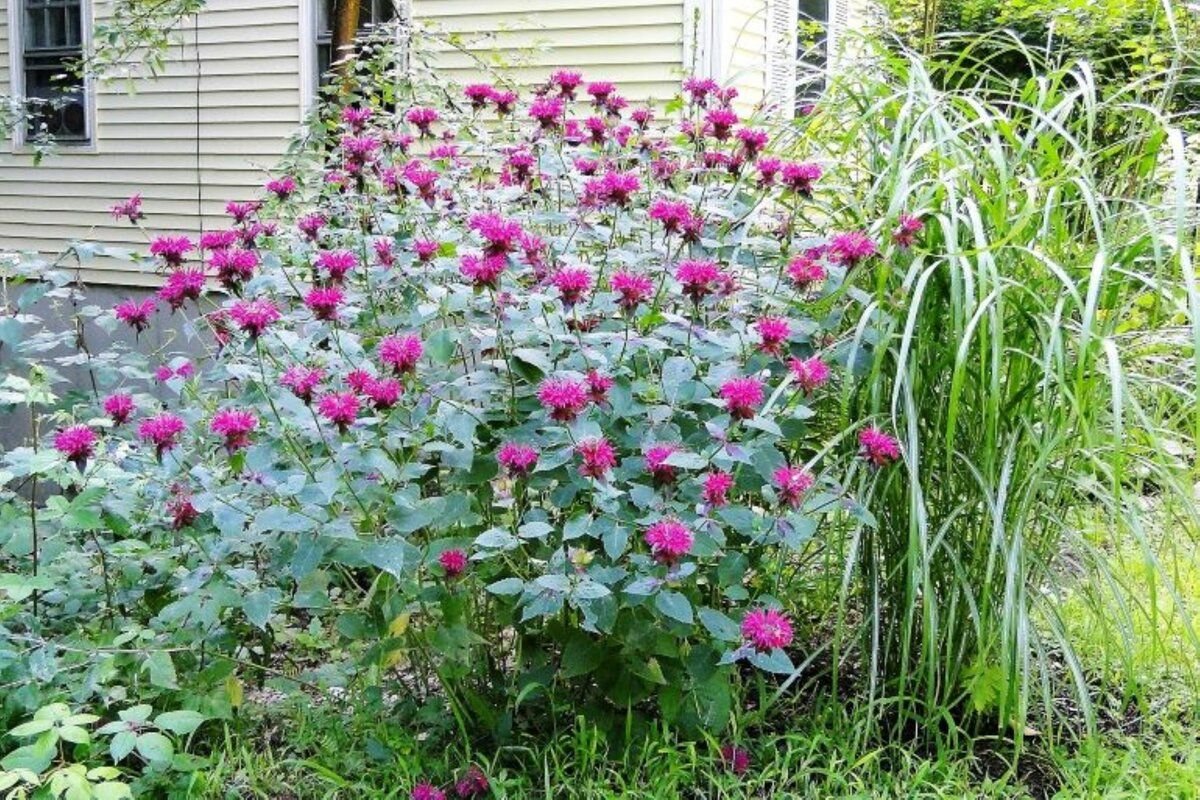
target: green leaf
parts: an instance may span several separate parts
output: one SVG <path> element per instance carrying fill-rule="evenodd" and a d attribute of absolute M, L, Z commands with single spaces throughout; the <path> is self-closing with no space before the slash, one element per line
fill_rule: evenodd
<path fill-rule="evenodd" d="M 445 365 L 452 361 L 456 345 L 456 329 L 444 328 L 435 332 L 425 340 L 425 350 L 433 361 Z"/>
<path fill-rule="evenodd" d="M 175 668 L 171 657 L 168 652 L 161 650 L 152 653 L 145 661 L 144 667 L 149 673 L 150 680 L 152 685 L 164 688 L 174 689 L 178 688 Z"/>
<path fill-rule="evenodd" d="M 488 592 L 496 595 L 505 596 L 520 594 L 525 588 L 525 582 L 518 578 L 513 577 L 500 580 L 491 584 L 486 587 Z"/>
<path fill-rule="evenodd" d="M 110 742 L 109 747 L 110 755 L 114 762 L 118 763 L 126 757 L 132 752 L 136 744 L 137 736 L 132 731 L 126 730 L 115 735 Z"/>
<path fill-rule="evenodd" d="M 16 738 L 22 738 L 34 736 L 44 733 L 54 727 L 55 723 L 52 719 L 35 719 L 19 725 L 8 731 L 9 735 Z"/>
<path fill-rule="evenodd" d="M 602 541 L 606 556 L 615 561 L 626 552 L 630 535 L 629 529 L 621 525 L 614 525 L 603 534 Z"/>
<path fill-rule="evenodd" d="M 420 559 L 420 551 L 413 545 L 404 539 L 398 537 L 374 543 L 363 548 L 362 556 L 368 563 L 398 578 L 402 577 L 407 570 L 415 569 Z"/>
<path fill-rule="evenodd" d="M 52 762 L 57 751 L 57 736 L 51 732 L 46 732 L 40 736 L 38 740 L 31 744 L 20 747 L 7 754 L 0 762 L 0 768 L 7 770 L 14 770 L 25 769 L 38 774 L 44 772 Z"/>
<path fill-rule="evenodd" d="M 178 710 L 164 713 L 155 718 L 154 723 L 157 727 L 167 730 L 178 735 L 185 736 L 197 729 L 202 723 L 208 719 L 204 714 L 191 710 Z"/>
<path fill-rule="evenodd" d="M 740 640 L 740 629 L 737 623 L 720 611 L 707 607 L 703 607 L 698 612 L 699 621 L 713 637 L 721 641 L 731 642 Z"/>
<path fill-rule="evenodd" d="M 781 649 L 775 648 L 769 653 L 754 652 L 750 656 L 751 663 L 765 671 L 777 674 L 791 674 L 795 669 L 787 653 Z"/>
<path fill-rule="evenodd" d="M 592 637 L 582 634 L 572 635 L 568 641 L 563 652 L 561 665 L 562 669 L 562 677 L 569 679 L 583 675 L 593 671 L 603 662 L 604 649 L 595 642 Z"/>
<path fill-rule="evenodd" d="M 695 374 L 695 366 L 688 358 L 673 356 L 664 361 L 662 369 L 662 382 L 664 397 L 668 402 L 675 404 L 681 396 L 684 383 L 691 380 Z"/>
<path fill-rule="evenodd" d="M 90 742 L 90 737 L 89 733 L 85 728 L 75 725 L 64 725 L 59 728 L 58 734 L 62 740 L 76 744 L 84 744 Z"/>
<path fill-rule="evenodd" d="M 113 781 L 107 781 L 94 785 L 92 788 L 95 800 L 132 800 L 133 796 L 129 785 L 121 782 Z"/>
<path fill-rule="evenodd" d="M 674 591 L 666 590 L 659 593 L 655 599 L 656 608 L 665 615 L 684 624 L 692 624 L 694 620 L 692 607 L 690 601 L 682 594 Z"/>
<path fill-rule="evenodd" d="M 137 752 L 145 759 L 153 764 L 163 764 L 169 762 L 174 753 L 174 747 L 169 737 L 157 732 L 148 732 L 138 735 L 136 743 Z"/>

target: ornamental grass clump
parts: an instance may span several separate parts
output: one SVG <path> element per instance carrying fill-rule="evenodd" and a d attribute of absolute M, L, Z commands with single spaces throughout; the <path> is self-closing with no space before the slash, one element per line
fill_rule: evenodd
<path fill-rule="evenodd" d="M 839 478 L 857 454 L 854 436 L 830 433 L 843 425 L 835 387 L 855 377 L 837 327 L 848 278 L 896 245 L 868 230 L 835 233 L 809 224 L 805 206 L 822 193 L 820 168 L 788 162 L 778 183 L 755 165 L 771 147 L 768 134 L 731 108 L 731 93 L 694 87 L 678 114 L 635 113 L 616 86 L 562 72 L 519 100 L 506 89 L 478 84 L 448 99 L 412 83 L 384 103 L 367 80 L 327 114 L 288 170 L 267 182 L 261 199 L 231 203 L 226 231 L 159 237 L 148 248 L 166 280 L 156 307 L 123 303 L 109 314 L 139 331 L 171 323 L 193 333 L 207 353 L 184 372 L 175 361 L 152 386 L 145 357 L 133 349 L 95 365 L 104 411 L 81 400 L 58 415 L 95 424 L 95 441 L 63 425 L 61 479 L 122 523 L 122 537 L 164 553 L 152 612 L 135 603 L 102 609 L 169 641 L 178 674 L 199 670 L 218 653 L 266 664 L 301 616 L 319 638 L 340 642 L 340 660 L 311 671 L 310 680 L 345 685 L 388 684 L 412 697 L 449 703 L 461 726 L 505 733 L 523 713 L 563 704 L 600 722 L 638 711 L 694 731 L 720 731 L 766 676 L 792 676 L 807 643 L 792 619 L 813 554 L 847 514 L 867 518 Z M 136 551 L 98 538 L 106 579 L 127 580 Z M 880 470 L 896 457 L 883 432 L 862 447 Z M 217 291 L 199 296 L 195 251 Z M 48 599 L 41 614 L 67 613 Z"/>

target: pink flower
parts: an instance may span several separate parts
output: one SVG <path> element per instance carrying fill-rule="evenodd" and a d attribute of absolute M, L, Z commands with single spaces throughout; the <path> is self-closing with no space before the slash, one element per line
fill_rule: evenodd
<path fill-rule="evenodd" d="M 342 121 L 355 131 L 361 131 L 366 125 L 373 114 L 373 109 L 369 107 L 346 106 L 342 109 L 341 116 Z"/>
<path fill-rule="evenodd" d="M 574 99 L 575 95 L 575 90 L 582 84 L 583 80 L 581 73 L 575 71 L 564 69 L 560 69 L 552 73 L 549 79 L 550 85 L 557 87 L 560 91 L 561 95 L 567 99 Z"/>
<path fill-rule="evenodd" d="M 725 400 L 727 411 L 736 419 L 749 419 L 755 416 L 757 408 L 763 400 L 763 382 L 753 377 L 742 377 L 727 380 L 719 388 L 719 396 Z"/>
<path fill-rule="evenodd" d="M 311 401 L 315 389 L 322 379 L 323 373 L 320 369 L 307 367 L 302 365 L 293 365 L 287 369 L 279 379 L 280 384 L 291 390 L 293 394 L 307 404 Z"/>
<path fill-rule="evenodd" d="M 472 764 L 455 784 L 455 791 L 459 798 L 469 798 L 484 795 L 488 792 L 490 785 L 486 776 L 478 766 Z"/>
<path fill-rule="evenodd" d="M 924 229 L 924 222 L 917 217 L 907 214 L 900 214 L 898 225 L 892 235 L 893 242 L 899 247 L 908 248 L 915 242 L 916 238 Z"/>
<path fill-rule="evenodd" d="M 344 297 L 342 290 L 336 287 L 315 287 L 306 293 L 304 300 L 305 305 L 313 312 L 315 318 L 319 320 L 335 320 L 338 315 L 338 309 Z"/>
<path fill-rule="evenodd" d="M 652 525 L 645 531 L 644 539 L 651 549 L 651 553 L 656 560 L 667 565 L 672 565 L 689 552 L 694 542 L 694 537 L 691 531 L 677 519 L 671 518 L 666 518 Z"/>
<path fill-rule="evenodd" d="M 614 380 L 609 376 L 592 368 L 585 376 L 590 401 L 596 405 L 603 405 L 607 400 L 607 394 L 614 384 Z"/>
<path fill-rule="evenodd" d="M 427 782 L 421 782 L 414 787 L 410 795 L 410 800 L 445 800 L 445 794 L 442 790 Z"/>
<path fill-rule="evenodd" d="M 395 257 L 393 249 L 393 240 L 385 238 L 375 239 L 372 245 L 376 260 L 380 266 L 387 268 L 393 267 L 395 261 Z"/>
<path fill-rule="evenodd" d="M 738 130 L 736 134 L 737 139 L 741 142 L 747 159 L 754 160 L 758 155 L 769 143 L 769 136 L 766 131 L 743 127 Z"/>
<path fill-rule="evenodd" d="M 155 371 L 154 376 L 157 381 L 164 382 L 176 377 L 186 379 L 191 377 L 194 372 L 193 366 L 189 362 L 184 362 L 178 368 L 174 368 L 166 364 L 159 366 Z"/>
<path fill-rule="evenodd" d="M 646 466 L 655 484 L 664 485 L 675 483 L 676 467 L 665 462 L 675 453 L 680 451 L 677 445 L 667 443 L 663 443 L 652 446 L 646 450 L 645 455 Z"/>
<path fill-rule="evenodd" d="M 156 304 L 153 298 L 149 298 L 140 302 L 130 299 L 121 302 L 114 309 L 116 318 L 130 326 L 139 333 L 149 326 L 149 319 L 156 309 Z"/>
<path fill-rule="evenodd" d="M 423 354 L 423 345 L 419 336 L 412 334 L 402 336 L 391 335 L 384 338 L 379 344 L 378 353 L 381 362 L 392 367 L 397 374 L 402 374 L 414 371 L 416 366 Z"/>
<path fill-rule="evenodd" d="M 359 260 L 356 254 L 348 250 L 336 250 L 332 251 L 320 251 L 315 258 L 316 268 L 325 272 L 332 283 L 340 283 L 349 272 L 359 266 Z"/>
<path fill-rule="evenodd" d="M 344 434 L 356 419 L 360 408 L 360 402 L 357 395 L 351 391 L 345 392 L 331 392 L 324 395 L 318 400 L 318 411 L 320 415 L 338 427 Z"/>
<path fill-rule="evenodd" d="M 185 236 L 159 236 L 152 240 L 149 250 L 150 254 L 160 258 L 169 266 L 180 266 L 188 253 L 194 249 L 194 245 L 191 239 Z"/>
<path fill-rule="evenodd" d="M 104 399 L 103 410 L 112 420 L 115 425 L 120 425 L 126 422 L 136 408 L 131 395 L 123 393 L 115 393 Z"/>
<path fill-rule="evenodd" d="M 438 252 L 440 248 L 440 243 L 434 240 L 426 239 L 413 241 L 413 247 L 414 251 L 419 261 L 424 262 L 430 261 Z"/>
<path fill-rule="evenodd" d="M 281 200 L 285 200 L 296 191 L 297 187 L 295 179 L 290 176 L 284 176 L 280 178 L 269 180 L 265 185 L 266 191 L 274 195 Z"/>
<path fill-rule="evenodd" d="M 693 218 L 691 208 L 685 201 L 672 201 L 662 198 L 658 198 L 649 205 L 648 214 L 650 219 L 661 222 L 666 233 L 670 234 L 683 232 L 687 229 L 696 227 Z"/>
<path fill-rule="evenodd" d="M 223 409 L 215 414 L 209 429 L 215 434 L 224 438 L 224 446 L 230 454 L 249 445 L 250 441 L 250 433 L 258 426 L 258 419 L 251 411 L 239 409 Z"/>
<path fill-rule="evenodd" d="M 782 466 L 775 470 L 772 475 L 772 481 L 781 502 L 792 508 L 798 508 L 802 501 L 804 496 L 814 483 L 814 478 L 809 472 L 800 467 Z"/>
<path fill-rule="evenodd" d="M 749 769 L 751 761 L 749 752 L 732 744 L 726 744 L 721 748 L 720 759 L 722 767 L 737 776 L 743 776 Z"/>
<path fill-rule="evenodd" d="M 375 378 L 371 373 L 364 369 L 355 369 L 346 374 L 345 383 L 355 392 L 359 394 L 366 394 L 368 388 Z"/>
<path fill-rule="evenodd" d="M 609 470 L 616 466 L 616 451 L 612 444 L 606 439 L 602 437 L 592 437 L 579 440 L 575 448 L 582 461 L 579 471 L 585 477 L 603 479 Z"/>
<path fill-rule="evenodd" d="M 260 209 L 261 205 L 258 201 L 247 202 L 231 201 L 226 204 L 225 209 L 226 213 L 232 217 L 237 224 L 243 224 L 254 214 Z"/>
<path fill-rule="evenodd" d="M 145 217 L 142 207 L 142 197 L 140 193 L 135 193 L 134 195 L 113 205 L 110 210 L 110 214 L 117 220 L 125 218 L 131 223 L 135 223 Z"/>
<path fill-rule="evenodd" d="M 80 470 L 84 468 L 86 461 L 93 453 L 98 438 L 95 432 L 87 425 L 77 424 L 58 431 L 55 436 L 53 442 L 55 449 L 76 465 Z"/>
<path fill-rule="evenodd" d="M 759 348 L 762 352 L 774 355 L 779 355 L 783 346 L 788 339 L 791 333 L 790 323 L 786 319 L 774 317 L 762 317 L 754 324 L 761 340 Z"/>
<path fill-rule="evenodd" d="M 597 81 L 589 83 L 586 90 L 593 98 L 594 102 L 598 105 L 603 105 L 608 97 L 617 90 L 613 83 L 606 81 Z"/>
<path fill-rule="evenodd" d="M 593 280 L 591 275 L 586 269 L 579 267 L 565 267 L 554 273 L 550 280 L 553 286 L 559 290 L 563 304 L 570 307 L 582 300 L 592 287 Z"/>
<path fill-rule="evenodd" d="M 153 417 L 145 419 L 139 424 L 138 431 L 139 438 L 154 445 L 156 449 L 156 456 L 160 459 L 164 452 L 176 446 L 178 436 L 184 431 L 185 423 L 181 418 L 169 412 L 163 412 Z"/>
<path fill-rule="evenodd" d="M 495 107 L 496 113 L 501 116 L 505 116 L 514 110 L 519 97 L 516 92 L 509 90 L 497 90 L 492 93 L 491 99 Z"/>
<path fill-rule="evenodd" d="M 436 108 L 418 107 L 408 109 L 408 113 L 404 115 L 404 119 L 408 120 L 424 137 L 431 136 L 430 127 L 442 117 Z"/>
<path fill-rule="evenodd" d="M 685 93 L 689 94 L 692 102 L 701 105 L 703 105 L 710 94 L 714 94 L 719 91 L 720 87 L 718 83 L 712 78 L 703 78 L 695 76 L 690 76 L 684 80 L 682 85 Z"/>
<path fill-rule="evenodd" d="M 538 461 L 539 456 L 538 452 L 534 447 L 510 441 L 501 445 L 497 454 L 497 460 L 501 467 L 514 477 L 522 477 L 529 474 Z"/>
<path fill-rule="evenodd" d="M 199 241 L 200 249 L 206 251 L 213 252 L 234 246 L 239 241 L 239 232 L 235 230 L 218 230 L 216 231 L 208 231 L 202 234 Z"/>
<path fill-rule="evenodd" d="M 185 487 L 179 484 L 174 484 L 171 488 L 171 497 L 166 504 L 166 510 L 172 517 L 172 526 L 174 530 L 180 530 L 189 526 L 198 518 L 199 513 L 191 501 L 191 495 Z"/>
<path fill-rule="evenodd" d="M 489 288 L 494 289 L 498 287 L 499 280 L 507 265 L 506 257 L 500 255 L 490 256 L 480 256 L 468 254 L 462 257 L 460 261 L 460 271 L 463 276 L 468 278 L 476 288 Z"/>
<path fill-rule="evenodd" d="M 759 175 L 758 183 L 760 188 L 766 188 L 771 186 L 775 183 L 776 177 L 782 168 L 782 163 L 778 158 L 770 157 L 759 158 L 756 164 Z"/>
<path fill-rule="evenodd" d="M 464 573 L 467 567 L 468 561 L 466 554 L 463 550 L 455 548 L 444 551 L 439 555 L 438 562 L 443 569 L 446 577 L 452 579 L 459 577 Z"/>
<path fill-rule="evenodd" d="M 782 166 L 781 173 L 781 179 L 784 186 L 797 193 L 804 195 L 811 194 L 813 184 L 822 177 L 823 171 L 820 165 L 813 163 L 787 163 Z"/>
<path fill-rule="evenodd" d="M 702 260 L 686 260 L 679 263 L 675 272 L 675 278 L 682 285 L 684 294 L 690 298 L 694 303 L 699 303 L 716 288 L 716 284 L 721 276 L 721 272 L 716 263 L 712 261 Z"/>
<path fill-rule="evenodd" d="M 565 377 L 553 377 L 545 380 L 540 384 L 537 395 L 540 403 L 548 412 L 552 419 L 562 422 L 572 422 L 589 403 L 588 389 L 584 384 Z"/>
<path fill-rule="evenodd" d="M 809 394 L 824 385 L 830 379 L 830 368 L 817 356 L 812 356 L 807 359 L 792 358 L 789 364 L 789 368 L 796 382 L 804 393 Z"/>
<path fill-rule="evenodd" d="M 900 456 L 899 442 L 892 436 L 873 426 L 861 430 L 858 438 L 860 446 L 860 456 L 876 467 L 883 467 L 897 460 Z"/>
<path fill-rule="evenodd" d="M 249 301 L 243 300 L 236 303 L 231 307 L 229 314 L 235 323 L 252 338 L 257 338 L 273 323 L 280 319 L 280 313 L 274 302 L 266 298 L 261 298 Z"/>
<path fill-rule="evenodd" d="M 392 407 L 396 404 L 403 393 L 403 386 L 396 378 L 373 378 L 365 383 L 362 393 L 366 395 L 376 409 L 385 410 Z"/>
<path fill-rule="evenodd" d="M 627 311 L 632 311 L 647 298 L 651 295 L 655 286 L 649 277 L 631 272 L 616 272 L 610 278 L 610 286 L 614 292 L 619 293 L 618 304 Z"/>
<path fill-rule="evenodd" d="M 560 126 L 564 110 L 564 101 L 558 97 L 543 97 L 534 101 L 529 108 L 529 116 L 536 121 L 543 130 L 554 130 Z"/>
<path fill-rule="evenodd" d="M 256 253 L 250 250 L 233 247 L 214 251 L 209 258 L 209 264 L 216 270 L 218 280 L 227 288 L 233 288 L 250 279 L 259 264 L 259 259 Z"/>
<path fill-rule="evenodd" d="M 169 274 L 166 281 L 158 293 L 159 298 L 168 303 L 172 310 L 177 310 L 183 306 L 187 300 L 198 300 L 204 290 L 205 278 L 203 271 L 184 268 L 174 270 Z"/>
<path fill-rule="evenodd" d="M 514 250 L 523 232 L 520 224 L 514 220 L 508 219 L 496 213 L 478 213 L 471 216 L 467 226 L 486 241 L 485 254 L 490 255 L 504 254 Z"/>
<path fill-rule="evenodd" d="M 862 261 L 876 254 L 879 250 L 876 244 L 866 233 L 859 231 L 851 231 L 833 236 L 828 246 L 831 257 L 836 261 L 848 267 L 852 268 Z"/>
<path fill-rule="evenodd" d="M 297 221 L 297 227 L 307 240 L 314 241 L 318 238 L 322 229 L 329 222 L 324 215 L 318 212 L 313 212 L 300 217 Z"/>
<path fill-rule="evenodd" d="M 637 126 L 641 130 L 645 130 L 654 118 L 654 110 L 648 107 L 640 107 L 633 110 L 630 114 L 630 118 Z"/>
<path fill-rule="evenodd" d="M 718 470 L 707 474 L 704 480 L 703 491 L 704 502 L 709 506 L 715 508 L 724 506 L 728 503 L 727 494 L 734 484 L 733 476 L 729 473 Z"/>
<path fill-rule="evenodd" d="M 824 280 L 827 276 L 826 270 L 817 261 L 807 254 L 800 254 L 790 261 L 787 267 L 788 276 L 799 289 L 804 290 Z"/>
<path fill-rule="evenodd" d="M 708 112 L 705 116 L 705 121 L 710 129 L 714 138 L 721 142 L 728 139 L 733 127 L 739 122 L 738 116 L 734 111 L 724 108 L 719 108 Z"/>
<path fill-rule="evenodd" d="M 490 84 L 477 84 L 469 84 L 464 87 L 463 93 L 470 103 L 473 109 L 478 110 L 483 109 L 491 100 L 495 91 L 494 87 Z"/>
<path fill-rule="evenodd" d="M 602 176 L 590 179 L 584 184 L 584 195 L 581 202 L 588 205 L 614 205 L 620 207 L 627 206 L 633 194 L 641 188 L 641 181 L 634 172 L 621 172 L 614 170 L 610 170 Z"/>
<path fill-rule="evenodd" d="M 741 632 L 745 642 L 760 652 L 767 652 L 774 649 L 787 647 L 793 641 L 793 632 L 791 623 L 787 616 L 778 610 L 759 608 L 747 612 L 741 624 Z"/>

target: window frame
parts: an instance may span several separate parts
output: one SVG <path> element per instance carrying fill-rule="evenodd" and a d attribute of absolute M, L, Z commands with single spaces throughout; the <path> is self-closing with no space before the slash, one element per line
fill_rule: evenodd
<path fill-rule="evenodd" d="M 27 82 L 26 55 L 26 0 L 9 0 L 7 10 L 10 96 L 25 99 Z M 97 146 L 96 104 L 94 80 L 85 74 L 82 81 L 82 103 L 85 119 L 85 132 L 83 137 L 55 138 L 56 147 L 73 152 L 96 152 Z M 94 10 L 93 0 L 78 0 L 80 20 L 80 53 L 82 57 L 88 53 L 93 34 Z M 29 141 L 27 125 L 16 125 L 12 131 L 11 144 L 13 154 L 28 152 L 32 146 Z"/>
<path fill-rule="evenodd" d="M 301 120 L 305 118 L 315 104 L 320 92 L 321 70 L 320 49 L 332 35 L 332 29 L 321 25 L 322 7 L 327 0 L 301 0 L 299 34 L 301 43 L 300 52 L 301 98 Z M 360 0 L 366 5 L 370 5 L 372 14 L 378 8 L 391 5 L 395 13 L 394 19 L 406 18 L 409 13 L 409 0 Z M 360 25 L 360 33 L 365 29 L 365 25 Z"/>

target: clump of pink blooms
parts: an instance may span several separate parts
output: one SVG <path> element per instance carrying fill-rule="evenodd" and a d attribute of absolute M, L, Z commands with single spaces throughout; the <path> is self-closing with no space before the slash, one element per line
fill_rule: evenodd
<path fill-rule="evenodd" d="M 703 497 L 705 504 L 712 508 L 718 508 L 728 504 L 728 494 L 734 484 L 734 478 L 730 473 L 716 469 L 705 476 L 703 484 Z"/>
<path fill-rule="evenodd" d="M 150 316 L 156 311 L 156 304 L 154 299 L 150 298 L 139 302 L 132 299 L 124 300 L 114 308 L 115 317 L 129 326 L 139 333 L 146 329 L 149 325 Z"/>
<path fill-rule="evenodd" d="M 272 324 L 280 319 L 281 314 L 274 302 L 266 298 L 247 301 L 239 301 L 232 306 L 229 311 L 230 318 L 244 331 L 252 338 L 258 338 Z"/>
<path fill-rule="evenodd" d="M 131 395 L 124 393 L 115 393 L 105 398 L 103 402 L 103 410 L 117 426 L 124 424 L 132 414 L 135 409 L 134 401 Z"/>
<path fill-rule="evenodd" d="M 783 466 L 776 469 L 772 475 L 772 481 L 781 503 L 792 508 L 798 508 L 802 502 L 805 495 L 815 482 L 811 473 L 801 467 Z"/>
<path fill-rule="evenodd" d="M 751 764 L 750 754 L 746 749 L 730 744 L 725 744 L 720 751 L 720 759 L 722 767 L 736 776 L 743 776 L 748 772 Z"/>
<path fill-rule="evenodd" d="M 468 564 L 468 559 L 466 553 L 460 549 L 454 548 L 443 551 L 438 558 L 438 562 L 447 578 L 452 579 L 459 577 L 465 572 Z"/>
<path fill-rule="evenodd" d="M 210 429 L 214 434 L 223 437 L 226 450 L 231 454 L 250 445 L 250 435 L 258 425 L 258 418 L 252 412 L 242 409 L 223 409 L 215 414 L 210 425 Z"/>
<path fill-rule="evenodd" d="M 532 446 L 514 442 L 507 442 L 502 444 L 497 453 L 497 460 L 500 466 L 510 475 L 514 477 L 522 477 L 528 475 L 537 463 L 538 459 L 538 451 Z"/>
<path fill-rule="evenodd" d="M 650 548 L 652 556 L 661 563 L 671 565 L 677 562 L 691 550 L 694 542 L 694 535 L 679 519 L 667 518 L 653 524 L 644 532 L 644 540 Z"/>
<path fill-rule="evenodd" d="M 763 400 L 764 390 L 762 381 L 754 377 L 741 377 L 725 381 L 719 388 L 719 396 L 725 401 L 726 409 L 734 419 L 750 419 L 754 417 Z"/>
<path fill-rule="evenodd" d="M 156 456 L 160 458 L 166 452 L 176 446 L 179 435 L 185 430 L 185 424 L 182 418 L 170 412 L 163 412 L 155 416 L 145 419 L 139 424 L 138 431 L 139 438 L 155 447 Z"/>
<path fill-rule="evenodd" d="M 322 370 L 301 365 L 292 365 L 286 369 L 280 378 L 280 384 L 292 391 L 293 394 L 307 404 L 311 402 L 315 390 L 323 378 Z"/>
<path fill-rule="evenodd" d="M 577 443 L 575 449 L 581 460 L 579 471 L 585 477 L 603 479 L 612 468 L 616 466 L 616 451 L 612 444 L 604 437 L 590 437 L 581 440 Z"/>
<path fill-rule="evenodd" d="M 760 652 L 766 652 L 779 648 L 785 648 L 790 645 L 793 639 L 793 630 L 791 622 L 785 614 L 778 610 L 766 608 L 757 608 L 747 612 L 741 624 L 741 631 L 744 641 L 751 647 Z"/>
<path fill-rule="evenodd" d="M 344 434 L 357 418 L 360 408 L 360 402 L 358 396 L 352 391 L 346 392 L 333 392 L 326 394 L 319 398 L 317 407 L 319 414 L 337 427 Z"/>
<path fill-rule="evenodd" d="M 627 311 L 631 311 L 635 309 L 649 297 L 654 291 L 653 281 L 647 276 L 631 272 L 620 271 L 613 274 L 610 278 L 610 285 L 613 291 L 620 295 L 618 302 L 621 307 Z"/>
<path fill-rule="evenodd" d="M 455 792 L 459 798 L 467 798 L 478 797 L 486 795 L 491 787 L 487 777 L 477 765 L 471 764 L 455 783 Z"/>
<path fill-rule="evenodd" d="M 407 335 L 393 335 L 385 337 L 379 344 L 378 352 L 381 363 L 391 367 L 397 374 L 409 373 L 414 371 L 423 354 L 424 350 L 420 337 L 414 334 Z"/>
<path fill-rule="evenodd" d="M 567 377 L 551 377 L 542 382 L 538 389 L 538 400 L 552 419 L 561 422 L 573 422 L 590 403 L 589 391 L 585 384 Z"/>
<path fill-rule="evenodd" d="M 54 448 L 82 470 L 89 457 L 93 454 L 98 438 L 94 430 L 83 424 L 76 424 L 63 429 L 57 432 L 54 438 Z"/>
<path fill-rule="evenodd" d="M 787 319 L 776 317 L 762 317 L 755 324 L 755 328 L 759 335 L 760 341 L 759 348 L 762 352 L 774 355 L 779 355 L 791 334 L 791 326 Z"/>
<path fill-rule="evenodd" d="M 445 800 L 445 792 L 431 783 L 425 782 L 420 782 L 414 786 L 410 794 L 410 800 Z"/>
<path fill-rule="evenodd" d="M 892 436 L 876 427 L 867 427 L 860 431 L 858 437 L 861 457 L 876 467 L 886 466 L 897 460 L 901 455 L 898 441 Z"/>
<path fill-rule="evenodd" d="M 645 452 L 645 460 L 647 468 L 654 482 L 660 485 L 668 485 L 674 483 L 676 478 L 676 468 L 667 462 L 672 455 L 679 451 L 679 447 L 668 442 L 649 446 Z"/>

